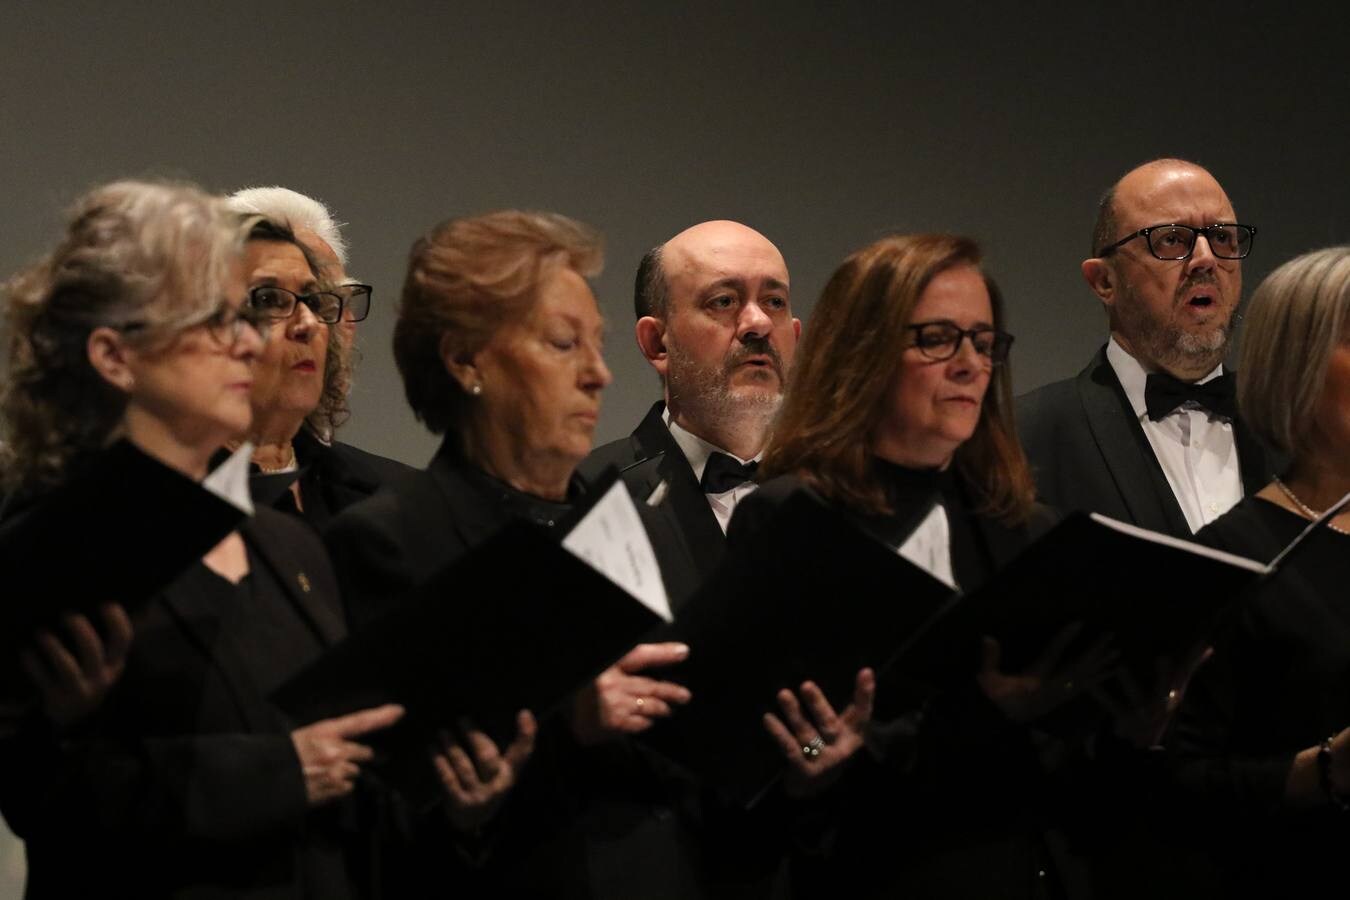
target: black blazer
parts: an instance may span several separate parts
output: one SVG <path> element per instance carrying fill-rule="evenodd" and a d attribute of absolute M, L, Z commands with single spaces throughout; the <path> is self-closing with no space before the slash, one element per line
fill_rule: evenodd
<path fill-rule="evenodd" d="M 1049 384 L 1019 398 L 1016 409 L 1020 439 L 1032 465 L 1040 499 L 1058 509 L 1094 511 L 1157 531 L 1189 538 L 1192 532 L 1103 349 L 1076 378 Z M 1274 463 L 1239 418 L 1232 423 L 1245 494 L 1252 494 L 1269 482 L 1274 470 Z"/>
<path fill-rule="evenodd" d="M 390 849 L 386 868 L 391 897 L 436 883 L 461 895 L 586 897 L 702 897 L 695 855 L 668 799 L 668 788 L 640 747 L 625 740 L 585 749 L 575 746 L 564 722 L 553 720 L 542 724 L 537 748 L 488 836 L 487 845 L 472 848 L 477 858 L 468 866 L 456 846 L 458 840 L 440 820 L 422 819 L 402 847 Z M 355 629 L 402 601 L 437 572 L 511 523 L 511 514 L 468 475 L 454 452 L 444 446 L 426 470 L 339 514 L 325 533 Z"/>
<path fill-rule="evenodd" d="M 293 441 L 298 465 L 301 469 L 300 488 L 305 505 L 302 517 L 320 531 L 344 509 L 373 495 L 382 487 L 395 485 L 414 476 L 418 470 L 404 464 L 340 442 L 322 443 L 307 429 L 302 428 Z M 284 511 L 295 512 L 291 496 L 287 491 L 275 504 Z"/>
<path fill-rule="evenodd" d="M 99 710 L 74 733 L 58 736 L 36 723 L 4 740 L 0 798 L 7 821 L 28 844 L 28 897 L 300 898 L 312 890 L 352 892 L 335 828 L 339 809 L 308 810 L 301 770 L 289 734 L 292 727 L 255 686 L 249 660 L 216 638 L 222 623 L 218 607 L 179 580 L 134 618 L 135 636 L 124 674 Z M 268 568 L 325 647 L 344 635 L 335 581 L 321 545 L 307 527 L 274 511 L 263 509 L 240 530 L 256 563 Z M 295 669 L 308 662 L 297 652 Z"/>
<path fill-rule="evenodd" d="M 668 588 L 676 605 L 715 570 L 725 551 L 725 536 L 688 461 L 663 421 L 664 403 L 657 402 L 630 436 L 596 448 L 579 466 L 578 473 L 587 483 L 594 483 L 610 465 L 621 470 L 623 479 L 637 502 L 652 513 L 646 517 L 649 533 L 662 562 Z M 664 483 L 664 496 L 653 496 Z M 648 503 L 652 499 L 660 500 L 654 505 Z"/>

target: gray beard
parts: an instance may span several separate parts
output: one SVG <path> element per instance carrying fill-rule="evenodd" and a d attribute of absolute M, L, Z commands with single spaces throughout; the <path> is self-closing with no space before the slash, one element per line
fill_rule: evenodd
<path fill-rule="evenodd" d="M 781 391 L 770 394 L 758 390 L 734 389 L 729 384 L 730 374 L 724 365 L 712 366 L 700 365 L 671 345 L 668 349 L 667 390 L 671 402 L 694 419 L 719 429 L 746 428 L 766 429 L 781 405 L 782 399 Z"/>
<path fill-rule="evenodd" d="M 1226 354 L 1231 332 L 1231 321 L 1219 323 L 1204 333 L 1194 334 L 1175 324 L 1156 322 L 1143 309 L 1129 290 L 1124 304 L 1117 306 L 1122 329 L 1140 353 L 1164 368 L 1185 370 L 1212 369 L 1221 363 Z"/>

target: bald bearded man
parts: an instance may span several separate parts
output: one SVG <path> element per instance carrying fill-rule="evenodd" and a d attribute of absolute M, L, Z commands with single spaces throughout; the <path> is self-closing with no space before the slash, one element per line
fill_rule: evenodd
<path fill-rule="evenodd" d="M 1109 341 L 1077 377 L 1048 385 L 1019 399 L 1017 409 L 1020 436 L 1034 469 L 1040 499 L 1059 508 L 1095 511 L 1184 538 L 1223 514 L 1245 494 L 1270 482 L 1271 463 L 1237 416 L 1231 375 L 1222 369 L 1242 288 L 1241 260 L 1249 253 L 1256 229 L 1239 223 L 1229 198 L 1214 177 L 1202 167 L 1182 160 L 1160 158 L 1127 172 L 1102 198 L 1093 235 L 1092 256 L 1081 264 L 1083 277 L 1105 307 L 1110 329 Z"/>
<path fill-rule="evenodd" d="M 667 573 L 674 603 L 714 569 L 724 553 L 725 530 L 737 504 L 755 488 L 750 478 L 762 450 L 768 426 L 778 408 L 802 326 L 791 314 L 788 269 L 777 247 L 756 230 L 732 221 L 712 221 L 692 226 L 646 254 L 639 265 L 635 285 L 636 338 L 643 355 L 662 380 L 664 400 L 655 404 L 630 437 L 597 448 L 581 465 L 582 475 L 592 480 L 610 465 L 618 467 L 634 497 L 659 511 L 658 519 L 672 534 L 654 530 L 653 541 L 678 541 L 689 566 L 685 572 Z"/>

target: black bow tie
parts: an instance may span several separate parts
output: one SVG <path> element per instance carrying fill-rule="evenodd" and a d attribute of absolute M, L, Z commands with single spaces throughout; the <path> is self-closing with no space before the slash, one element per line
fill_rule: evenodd
<path fill-rule="evenodd" d="M 1192 401 L 1213 413 L 1231 419 L 1235 417 L 1236 411 L 1235 378 L 1231 373 L 1222 375 L 1203 384 L 1188 383 L 1180 381 L 1165 373 L 1154 373 L 1147 376 L 1145 394 L 1147 414 L 1150 420 L 1159 421 L 1187 401 Z"/>
<path fill-rule="evenodd" d="M 702 475 L 701 485 L 704 492 L 710 494 L 719 494 L 733 489 L 751 480 L 758 466 L 758 462 L 741 463 L 729 455 L 719 452 L 714 452 L 709 456 Z"/>

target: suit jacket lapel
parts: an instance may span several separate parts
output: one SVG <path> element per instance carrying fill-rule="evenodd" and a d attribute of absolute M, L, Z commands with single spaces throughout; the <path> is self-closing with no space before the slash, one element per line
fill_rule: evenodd
<path fill-rule="evenodd" d="M 705 576 L 717 565 L 725 551 L 725 536 L 690 465 L 663 419 L 664 404 L 656 403 L 632 435 L 635 447 L 648 463 L 636 465 L 630 469 L 630 476 L 625 479 L 639 501 L 644 502 L 663 481 L 668 494 L 656 508 L 669 518 L 675 531 L 683 537 L 696 568 Z M 637 484 L 646 492 L 638 497 Z"/>
<path fill-rule="evenodd" d="M 1190 528 L 1129 402 L 1102 349 L 1078 378 L 1077 385 L 1088 423 L 1103 462 L 1132 518 L 1142 527 L 1173 534 L 1190 535 Z"/>

